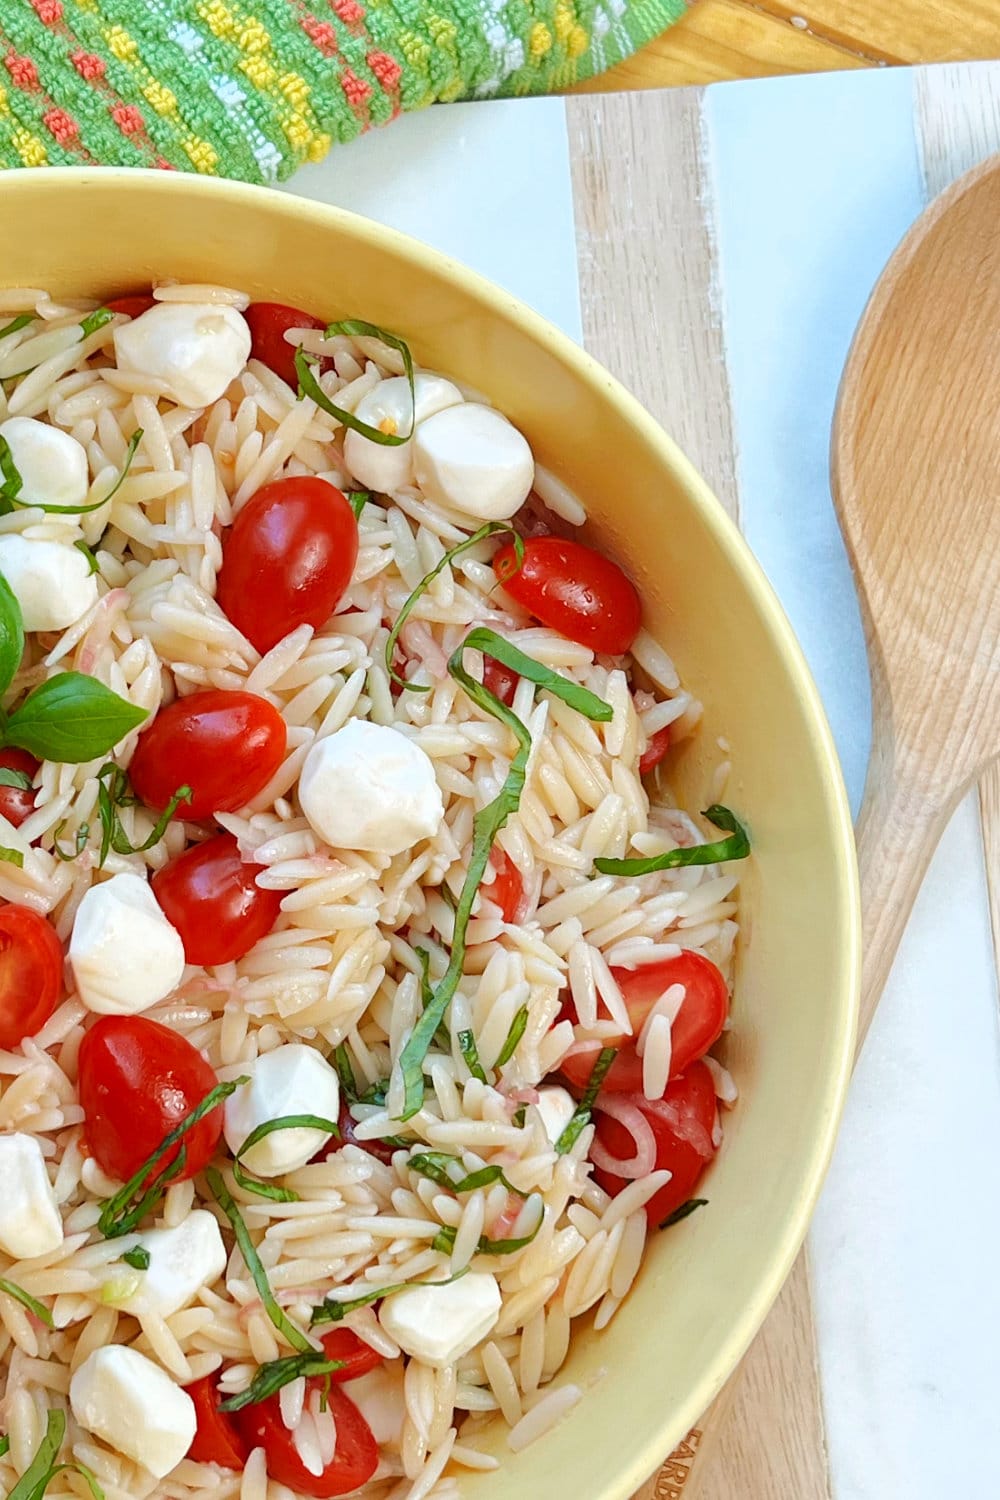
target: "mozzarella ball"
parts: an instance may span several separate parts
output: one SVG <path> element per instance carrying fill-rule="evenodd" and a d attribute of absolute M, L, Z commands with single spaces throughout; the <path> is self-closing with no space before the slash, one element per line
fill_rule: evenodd
<path fill-rule="evenodd" d="M 63 1241 L 63 1225 L 54 1191 L 51 1185 L 39 1141 L 35 1136 L 19 1133 L 0 1134 L 0 1249 L 17 1261 L 50 1253 L 60 1247 Z"/>
<path fill-rule="evenodd" d="M 436 834 L 445 812 L 432 761 L 421 748 L 397 729 L 356 719 L 312 745 L 300 776 L 299 796 L 303 812 L 320 839 L 336 848 L 395 855 L 411 849 L 415 844 Z"/>
<path fill-rule="evenodd" d="M 414 439 L 414 468 L 418 484 L 430 500 L 485 521 L 510 519 L 529 495 L 534 479 L 534 459 L 526 439 L 500 412 L 478 403 L 465 403 L 461 406 L 448 408 L 420 425 Z"/>
<path fill-rule="evenodd" d="M 85 505 L 89 487 L 88 461 L 84 448 L 73 436 L 50 424 L 30 417 L 14 417 L 0 424 L 0 435 L 7 441 L 12 459 L 21 477 L 22 488 L 18 497 L 20 502 L 43 505 L 80 506 Z"/>
<path fill-rule="evenodd" d="M 457 387 L 442 377 L 431 373 L 419 373 L 414 376 L 414 403 L 411 402 L 408 379 L 403 375 L 382 380 L 359 403 L 354 415 L 371 426 L 400 436 L 409 431 L 413 421 L 418 424 L 447 408 L 462 403 L 463 397 Z M 344 442 L 345 459 L 350 470 L 364 487 L 380 493 L 390 494 L 414 483 L 414 448 L 412 439 L 400 445 L 381 445 L 352 430 L 347 430 Z"/>
<path fill-rule="evenodd" d="M 182 939 L 163 914 L 146 881 L 136 874 L 120 873 L 86 891 L 76 914 L 68 954 L 79 995 L 87 1009 L 99 1014 L 138 1014 L 164 999 L 179 984 L 185 964 Z"/>
<path fill-rule="evenodd" d="M 282 1044 L 245 1067 L 252 1080 L 227 1099 L 224 1111 L 224 1136 L 234 1156 L 255 1128 L 264 1123 L 285 1116 L 308 1113 L 336 1122 L 339 1110 L 339 1081 L 336 1073 L 317 1050 L 301 1043 Z M 276 1177 L 303 1167 L 332 1137 L 332 1131 L 294 1127 L 270 1132 L 240 1159 L 249 1171 L 265 1178 Z"/>
<path fill-rule="evenodd" d="M 245 367 L 251 349 L 251 335 L 245 319 L 233 306 L 162 302 L 113 330 L 118 369 L 132 374 L 151 377 L 163 383 L 169 398 L 186 407 L 203 407 L 216 402 Z"/>
<path fill-rule="evenodd" d="M 156 1479 L 163 1479 L 186 1455 L 196 1431 L 196 1414 L 192 1398 L 157 1364 L 133 1348 L 122 1345 L 110 1345 L 96 1350 L 82 1362 L 71 1379 L 69 1395 L 73 1414 L 78 1424 L 150 1472 Z"/>
<path fill-rule="evenodd" d="M 576 1112 L 576 1102 L 565 1088 L 557 1085 L 547 1085 L 539 1088 L 537 1106 L 548 1138 L 554 1146 Z"/>
<path fill-rule="evenodd" d="M 378 1318 L 385 1330 L 406 1353 L 436 1367 L 451 1365 L 487 1336 L 498 1320 L 501 1307 L 501 1295 L 495 1277 L 488 1273 L 470 1273 L 453 1282 L 438 1284 L 417 1284 L 384 1300 Z"/>
<path fill-rule="evenodd" d="M 140 1316 L 151 1314 L 166 1319 L 194 1300 L 203 1287 L 210 1287 L 224 1272 L 228 1257 L 218 1224 L 214 1216 L 205 1209 L 192 1210 L 176 1227 L 148 1229 L 119 1241 L 121 1254 L 140 1245 L 149 1253 L 149 1266 L 138 1273 L 139 1283 L 135 1290 L 116 1304 L 124 1311 Z M 123 1268 L 117 1264 L 111 1269 L 117 1277 Z"/>
<path fill-rule="evenodd" d="M 80 550 L 65 542 L 30 539 L 11 533 L 0 536 L 0 570 L 19 603 L 25 629 L 29 631 L 62 630 L 75 623 L 96 603 L 98 596 L 97 578 L 90 571 L 88 560 Z"/>
<path fill-rule="evenodd" d="M 399 1444 L 406 1415 L 406 1405 L 404 1393 L 404 1368 L 402 1359 L 391 1359 L 384 1362 L 364 1375 L 343 1384 L 342 1389 L 358 1408 L 379 1444 Z"/>

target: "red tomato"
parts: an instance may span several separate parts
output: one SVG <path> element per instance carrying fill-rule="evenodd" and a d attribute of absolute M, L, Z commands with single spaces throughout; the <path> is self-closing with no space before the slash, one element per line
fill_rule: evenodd
<path fill-rule="evenodd" d="M 655 768 L 664 758 L 669 751 L 671 740 L 671 727 L 667 725 L 653 734 L 650 738 L 639 762 L 639 769 L 640 775 L 644 775 Z"/>
<path fill-rule="evenodd" d="M 33 787 L 24 788 L 9 786 L 0 786 L 0 814 L 15 827 L 19 827 L 34 810 L 36 791 Z M 5 748 L 0 751 L 0 768 L 22 773 L 30 778 L 34 777 L 39 768 L 40 762 L 23 749 Z"/>
<path fill-rule="evenodd" d="M 237 517 L 223 544 L 223 565 L 218 578 L 217 601 L 228 617 L 262 654 L 303 623 L 317 629 L 329 619 L 350 583 L 358 553 L 358 525 L 343 493 L 321 477 L 292 477 L 274 481 L 257 491 Z"/>
<path fill-rule="evenodd" d="M 489 655 L 484 655 L 483 666 L 483 684 L 495 697 L 508 706 L 512 704 L 519 679 L 519 675 L 512 670 Z"/>
<path fill-rule="evenodd" d="M 126 295 L 106 301 L 103 305 L 113 312 L 126 315 L 130 318 L 136 318 L 152 307 L 157 305 L 156 300 L 151 295 L 139 294 Z"/>
<path fill-rule="evenodd" d="M 178 1033 L 143 1016 L 100 1016 L 80 1045 L 78 1090 L 85 1117 L 85 1132 L 89 1150 L 103 1171 L 122 1182 L 131 1178 L 160 1145 L 164 1139 L 219 1083 L 213 1070 L 191 1043 Z M 185 1165 L 177 1180 L 193 1178 L 211 1160 L 222 1130 L 223 1112 L 221 1104 L 199 1121 L 155 1167 L 157 1173 L 176 1158 L 182 1143 L 186 1148 Z"/>
<path fill-rule="evenodd" d="M 654 1004 L 672 984 L 683 984 L 687 992 L 671 1028 L 671 1078 L 675 1078 L 706 1053 L 721 1034 L 728 1010 L 728 989 L 719 969 L 702 955 L 687 950 L 674 958 L 632 969 L 612 969 L 612 973 L 620 987 L 633 1027 L 633 1038 L 611 1038 L 603 1045 L 619 1046 L 619 1052 L 601 1087 L 612 1092 L 642 1093 L 642 1063 L 634 1044 Z M 599 1049 L 565 1058 L 559 1066 L 570 1081 L 580 1089 L 586 1087 Z"/>
<path fill-rule="evenodd" d="M 510 923 L 518 921 L 518 915 L 524 895 L 524 885 L 520 870 L 498 846 L 494 846 L 489 858 L 496 872 L 492 884 L 483 888 L 486 897 L 499 907 L 504 921 Z"/>
<path fill-rule="evenodd" d="M 326 326 L 320 319 L 288 305 L 270 302 L 257 302 L 249 304 L 244 315 L 251 332 L 251 357 L 258 359 L 296 390 L 298 382 L 294 362 L 295 348 L 283 338 L 285 330 L 298 328 L 317 329 Z"/>
<path fill-rule="evenodd" d="M 277 710 L 266 700 L 249 692 L 208 689 L 177 700 L 159 711 L 149 728 L 141 735 L 129 771 L 133 789 L 146 804 L 161 811 L 182 784 L 191 787 L 191 799 L 181 804 L 180 816 L 198 820 L 218 811 L 237 811 L 262 790 L 281 764 L 286 748 L 286 725 Z"/>
<path fill-rule="evenodd" d="M 214 1376 L 208 1376 L 185 1388 L 194 1403 L 197 1424 L 195 1436 L 186 1456 L 194 1462 L 215 1464 L 231 1470 L 242 1471 L 250 1450 L 229 1414 L 218 1410 L 220 1398 Z"/>
<path fill-rule="evenodd" d="M 339 1327 L 320 1337 L 326 1358 L 343 1362 L 343 1368 L 331 1374 L 331 1380 L 339 1384 L 354 1380 L 378 1367 L 382 1361 L 382 1357 L 368 1345 L 363 1342 L 354 1331 L 346 1327 Z"/>
<path fill-rule="evenodd" d="M 271 1480 L 287 1486 L 298 1494 L 323 1500 L 348 1493 L 370 1479 L 378 1464 L 379 1456 L 378 1446 L 367 1423 L 354 1403 L 336 1384 L 331 1384 L 328 1395 L 328 1405 L 336 1426 L 336 1448 L 334 1457 L 319 1476 L 312 1474 L 302 1462 L 295 1447 L 292 1433 L 283 1424 L 280 1408 L 280 1397 L 277 1393 L 264 1401 L 244 1408 L 234 1415 L 243 1438 L 250 1447 L 263 1446 L 266 1454 L 268 1475 Z M 307 1390 L 323 1388 L 322 1376 L 307 1380 Z"/>
<path fill-rule="evenodd" d="M 656 1145 L 655 1168 L 671 1170 L 672 1178 L 645 1206 L 651 1226 L 658 1225 L 689 1199 L 716 1150 L 712 1140 L 717 1114 L 714 1084 L 711 1073 L 704 1063 L 696 1062 L 680 1077 L 669 1084 L 662 1101 L 648 1108 L 640 1097 L 635 1102 L 651 1127 Z M 630 1132 L 616 1120 L 601 1112 L 597 1107 L 596 1138 L 611 1155 L 625 1161 L 634 1154 L 634 1143 Z M 606 1170 L 595 1168 L 594 1176 L 599 1185 L 613 1197 L 627 1185 L 626 1180 Z"/>
<path fill-rule="evenodd" d="M 494 556 L 493 567 L 497 577 L 511 597 L 545 625 L 598 652 L 619 656 L 630 648 L 641 626 L 641 602 L 633 583 L 616 564 L 588 546 L 571 539 L 552 536 L 530 538 L 524 542 L 523 564 L 519 567 L 514 543 L 505 544 Z"/>
<path fill-rule="evenodd" d="M 25 1038 L 35 1035 L 55 1011 L 63 985 L 63 949 L 54 928 L 46 918 L 24 906 L 7 904 L 0 907 L 0 1049 L 16 1048 Z"/>
<path fill-rule="evenodd" d="M 187 963 L 198 965 L 217 965 L 239 959 L 272 929 L 278 917 L 283 892 L 263 889 L 254 882 L 262 867 L 242 860 L 236 838 L 225 832 L 201 844 L 192 846 L 154 875 L 150 884 L 161 909 L 182 938 Z"/>
<path fill-rule="evenodd" d="M 354 1145 L 374 1156 L 378 1160 L 390 1165 L 394 1152 L 400 1148 L 378 1139 L 358 1139 L 355 1132 L 356 1123 L 350 1112 L 349 1104 L 341 1091 L 338 1117 L 339 1137 L 334 1137 L 332 1141 L 319 1152 L 315 1160 L 321 1160 L 348 1144 Z"/>

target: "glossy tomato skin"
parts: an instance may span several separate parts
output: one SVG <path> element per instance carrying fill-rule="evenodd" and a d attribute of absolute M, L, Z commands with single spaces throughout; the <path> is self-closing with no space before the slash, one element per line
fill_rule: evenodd
<path fill-rule="evenodd" d="M 218 1392 L 215 1376 L 208 1376 L 184 1388 L 194 1404 L 197 1424 L 195 1436 L 186 1456 L 194 1462 L 215 1464 L 242 1473 L 250 1450 L 229 1414 L 218 1410 L 218 1404 L 222 1398 Z"/>
<path fill-rule="evenodd" d="M 299 625 L 307 624 L 317 629 L 327 622 L 350 584 L 358 554 L 358 526 L 344 493 L 322 478 L 295 476 L 274 481 L 257 491 L 239 514 L 223 542 L 223 563 L 218 579 L 217 601 L 227 616 L 263 655 Z"/>
<path fill-rule="evenodd" d="M 156 299 L 147 294 L 132 294 L 111 299 L 104 304 L 110 311 L 135 318 L 156 305 Z"/>
<path fill-rule="evenodd" d="M 484 655 L 483 664 L 483 685 L 497 698 L 508 707 L 512 705 L 519 678 L 518 674 L 489 655 Z"/>
<path fill-rule="evenodd" d="M 394 1152 L 400 1148 L 378 1139 L 358 1139 L 355 1130 L 356 1123 L 350 1112 L 349 1104 L 342 1089 L 338 1118 L 339 1136 L 334 1138 L 328 1145 L 323 1147 L 315 1159 L 322 1160 L 349 1143 L 367 1152 L 387 1165 L 391 1163 Z"/>
<path fill-rule="evenodd" d="M 298 381 L 294 363 L 295 349 L 283 337 L 287 329 L 300 328 L 319 329 L 325 326 L 321 320 L 289 305 L 270 302 L 254 302 L 243 312 L 251 334 L 251 357 L 259 360 L 293 388 L 297 388 Z"/>
<path fill-rule="evenodd" d="M 494 846 L 489 857 L 495 871 L 494 881 L 482 890 L 488 899 L 500 908 L 503 920 L 508 923 L 516 923 L 519 919 L 524 896 L 523 878 L 519 869 L 499 846 Z"/>
<path fill-rule="evenodd" d="M 183 784 L 191 788 L 191 797 L 180 805 L 178 817 L 199 820 L 219 811 L 237 811 L 261 791 L 280 766 L 286 749 L 287 733 L 283 718 L 268 701 L 250 692 L 208 689 L 177 700 L 160 710 L 150 726 L 140 737 L 128 772 L 135 792 L 148 806 L 161 811 Z"/>
<path fill-rule="evenodd" d="M 271 1480 L 287 1486 L 298 1494 L 323 1500 L 348 1493 L 370 1479 L 378 1464 L 378 1446 L 367 1423 L 356 1406 L 337 1384 L 330 1384 L 328 1404 L 336 1426 L 337 1439 L 334 1457 L 319 1476 L 310 1473 L 299 1458 L 291 1433 L 282 1423 L 279 1394 L 234 1413 L 240 1433 L 249 1447 L 263 1446 L 266 1454 L 268 1475 Z M 320 1388 L 323 1383 L 320 1377 L 307 1381 L 307 1391 Z"/>
<path fill-rule="evenodd" d="M 641 1099 L 634 1100 L 651 1127 L 656 1145 L 655 1169 L 668 1169 L 673 1175 L 645 1206 L 651 1228 L 658 1226 L 690 1198 L 716 1151 L 713 1141 L 717 1110 L 713 1078 L 707 1066 L 701 1061 L 695 1063 L 679 1078 L 669 1084 L 662 1100 L 654 1107 L 645 1107 Z M 597 1108 L 596 1138 L 610 1155 L 627 1160 L 634 1152 L 633 1136 L 618 1122 Z M 595 1168 L 594 1178 L 605 1191 L 615 1197 L 627 1184 L 626 1180 L 606 1170 Z"/>
<path fill-rule="evenodd" d="M 495 574 L 510 596 L 542 623 L 597 652 L 618 656 L 630 649 L 641 626 L 641 600 L 631 580 L 613 561 L 574 539 L 543 535 L 523 542 L 523 561 L 519 567 L 514 543 L 503 545 L 492 559 Z"/>
<path fill-rule="evenodd" d="M 155 874 L 150 885 L 163 913 L 181 936 L 188 964 L 211 966 L 233 961 L 243 956 L 272 929 L 280 912 L 282 892 L 263 889 L 255 883 L 262 867 L 242 860 L 236 838 L 227 832 L 191 847 Z"/>
<path fill-rule="evenodd" d="M 19 827 L 34 810 L 37 790 L 33 787 L 24 788 L 9 786 L 0 786 L 0 814 L 15 827 Z M 26 751 L 12 747 L 0 749 L 0 768 L 21 773 L 33 779 L 39 768 L 40 762 Z"/>
<path fill-rule="evenodd" d="M 63 988 L 63 948 L 53 926 L 46 918 L 26 907 L 14 904 L 0 906 L 0 1049 L 11 1049 L 38 1032 L 54 1012 Z"/>
<path fill-rule="evenodd" d="M 640 775 L 646 775 L 662 762 L 671 747 L 671 727 L 667 725 L 654 733 L 650 738 L 639 762 L 639 769 Z"/>
<path fill-rule="evenodd" d="M 123 1181 L 130 1179 L 159 1146 L 166 1135 L 200 1104 L 218 1084 L 217 1075 L 196 1049 L 182 1035 L 143 1016 L 100 1016 L 80 1045 L 78 1090 L 85 1117 L 85 1136 L 90 1153 L 107 1175 Z M 186 1161 L 177 1181 L 194 1177 L 212 1158 L 222 1130 L 223 1112 L 220 1104 L 185 1134 Z M 177 1157 L 180 1143 L 156 1165 L 159 1172 Z"/>
<path fill-rule="evenodd" d="M 326 1359 L 342 1361 L 342 1368 L 329 1376 L 333 1382 L 341 1384 L 354 1380 L 375 1369 L 382 1363 L 382 1357 L 373 1349 L 362 1341 L 352 1329 L 345 1327 L 338 1327 L 320 1337 Z"/>

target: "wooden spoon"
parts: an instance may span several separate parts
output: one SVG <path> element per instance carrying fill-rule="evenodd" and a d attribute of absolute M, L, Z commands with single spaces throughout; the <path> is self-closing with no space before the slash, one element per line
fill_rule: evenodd
<path fill-rule="evenodd" d="M 858 1048 L 868 1030 L 920 884 L 945 825 L 964 793 L 1000 754 L 1000 158 L 995 157 L 958 180 L 916 222 L 887 265 L 861 320 L 845 367 L 834 422 L 831 458 L 833 493 L 862 600 L 872 684 L 873 743 L 857 833 L 865 941 Z M 711 1458 L 735 1393 L 738 1371 L 700 1425 L 697 1440 L 679 1450 L 635 1500 L 709 1496 L 714 1500 L 779 1500 L 764 1476 L 742 1476 L 738 1494 L 713 1485 Z M 773 1388 L 758 1439 L 762 1451 L 782 1441 L 782 1389 Z"/>

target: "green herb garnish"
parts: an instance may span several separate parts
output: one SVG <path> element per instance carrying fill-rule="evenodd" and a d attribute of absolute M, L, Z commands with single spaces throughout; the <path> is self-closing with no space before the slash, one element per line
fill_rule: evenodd
<path fill-rule="evenodd" d="M 52 1316 L 48 1309 L 40 1302 L 15 1283 L 5 1279 L 0 1279 L 0 1291 L 16 1300 L 41 1321 L 51 1330 L 54 1326 Z"/>
<path fill-rule="evenodd" d="M 467 1273 L 467 1267 L 441 1281 L 433 1282 L 407 1282 L 392 1284 L 375 1288 L 360 1296 L 343 1302 L 328 1296 L 320 1305 L 313 1309 L 310 1321 L 311 1328 L 326 1323 L 337 1323 L 343 1320 L 349 1313 L 382 1300 L 391 1295 L 416 1287 L 449 1285 Z"/>
<path fill-rule="evenodd" d="M 518 1010 L 513 1020 L 506 1039 L 496 1060 L 494 1067 L 499 1070 L 511 1059 L 526 1029 L 528 1020 L 528 1008 L 526 1004 Z"/>
<path fill-rule="evenodd" d="M 370 323 L 355 318 L 332 323 L 324 330 L 327 338 L 342 334 L 351 337 L 365 336 L 377 338 L 401 354 L 409 387 L 411 403 L 411 423 L 407 434 L 391 434 L 369 424 L 337 405 L 326 395 L 311 369 L 318 361 L 318 356 L 307 355 L 300 347 L 295 351 L 294 364 L 297 377 L 299 398 L 306 396 L 313 400 L 319 407 L 344 425 L 379 445 L 399 446 L 411 439 L 415 425 L 415 394 L 413 362 L 409 347 L 398 337 Z"/>
<path fill-rule="evenodd" d="M 359 490 L 346 493 L 346 497 L 357 521 L 360 517 L 365 505 L 372 499 L 372 492 L 367 490 Z"/>
<path fill-rule="evenodd" d="M 411 1156 L 407 1164 L 409 1168 L 459 1195 L 501 1182 L 508 1191 L 523 1199 L 530 1196 L 512 1185 L 499 1165 L 491 1164 L 474 1172 L 455 1178 L 449 1169 L 456 1166 L 462 1171 L 461 1158 L 446 1152 L 422 1152 Z"/>
<path fill-rule="evenodd" d="M 498 1256 L 513 1254 L 531 1244 L 536 1237 L 545 1218 L 542 1212 L 535 1227 L 528 1235 L 516 1238 L 493 1240 L 481 1235 L 476 1245 L 475 1254 Z M 447 1255 L 452 1252 L 457 1235 L 457 1229 L 452 1226 L 444 1226 L 431 1243 L 431 1249 Z"/>
<path fill-rule="evenodd" d="M 7 513 L 15 507 L 38 509 L 48 514 L 77 515 L 89 514 L 102 508 L 112 498 L 126 478 L 136 451 L 143 435 L 143 430 L 138 428 L 129 442 L 125 464 L 110 490 L 99 500 L 88 505 L 56 505 L 21 499 L 22 480 L 5 439 L 0 435 L 0 469 L 4 477 L 4 483 L 0 490 L 0 501 L 6 502 L 0 513 Z M 93 561 L 92 556 L 84 544 L 77 542 L 77 546 L 84 546 L 88 557 Z M 97 572 L 97 566 L 95 561 L 90 572 Z"/>
<path fill-rule="evenodd" d="M 729 836 L 721 840 L 686 848 L 680 848 L 647 858 L 622 859 L 596 858 L 594 868 L 601 873 L 624 876 L 639 876 L 671 868 L 719 863 L 748 857 L 751 848 L 748 834 L 729 808 L 714 803 L 702 813 L 715 826 L 729 831 Z"/>
<path fill-rule="evenodd" d="M 17 600 L 5 578 L 0 573 L 0 694 L 5 693 L 21 663 L 25 644 L 22 614 Z"/>
<path fill-rule="evenodd" d="M 217 1408 L 220 1412 L 233 1412 L 265 1400 L 296 1379 L 303 1377 L 328 1376 L 343 1368 L 346 1361 L 327 1359 L 322 1351 L 311 1351 L 268 1361 L 260 1365 L 250 1385 L 245 1390 L 222 1401 Z"/>
<path fill-rule="evenodd" d="M 19 331 L 34 321 L 34 314 L 22 313 L 14 318 L 0 330 L 0 339 Z"/>
<path fill-rule="evenodd" d="M 67 854 L 62 848 L 59 841 L 66 824 L 66 820 L 62 820 L 53 831 L 53 852 L 61 862 L 70 862 L 79 857 L 85 848 L 89 837 L 89 823 L 85 822 L 79 825 L 75 837 L 75 849 L 73 853 Z"/>
<path fill-rule="evenodd" d="M 7 767 L 0 767 L 0 787 L 9 787 L 26 790 L 31 788 L 33 784 L 32 779 L 27 773 Z"/>
<path fill-rule="evenodd" d="M 41 683 L 8 718 L 2 732 L 3 743 L 26 749 L 38 758 L 73 764 L 85 763 L 107 752 L 148 717 L 148 711 L 130 704 L 94 678 L 77 672 L 63 672 Z"/>
<path fill-rule="evenodd" d="M 0 1437 L 0 1457 L 4 1456 L 9 1451 L 10 1445 L 9 1435 L 5 1434 Z"/>
<path fill-rule="evenodd" d="M 24 867 L 24 854 L 19 850 L 5 846 L 0 846 L 0 862 L 9 863 L 20 869 Z"/>
<path fill-rule="evenodd" d="M 136 1245 L 122 1254 L 121 1261 L 138 1270 L 148 1270 L 151 1260 L 150 1253 L 143 1245 Z"/>
<path fill-rule="evenodd" d="M 233 1175 L 239 1187 L 275 1202 L 288 1202 L 299 1201 L 299 1194 L 290 1189 L 266 1182 L 251 1174 L 242 1166 L 242 1159 L 249 1150 L 272 1133 L 283 1129 L 300 1128 L 316 1129 L 339 1138 L 340 1132 L 336 1122 L 308 1113 L 278 1117 L 262 1123 L 253 1129 L 234 1156 Z"/>
<path fill-rule="evenodd" d="M 42 1500 L 52 1480 L 61 1472 L 68 1471 L 79 1473 L 86 1483 L 93 1500 L 105 1500 L 104 1493 L 95 1475 L 86 1465 L 76 1461 L 61 1464 L 56 1461 L 65 1436 L 66 1416 L 61 1410 L 50 1408 L 47 1417 L 47 1429 L 29 1466 L 9 1494 L 6 1500 Z M 5 1447 L 0 1444 L 0 1454 L 9 1450 L 9 1439 L 4 1438 Z"/>
<path fill-rule="evenodd" d="M 107 762 L 97 774 L 98 784 L 98 804 L 102 827 L 102 838 L 99 865 L 103 866 L 111 849 L 122 855 L 145 852 L 154 847 L 163 836 L 180 803 L 190 799 L 191 789 L 187 784 L 178 788 L 158 818 L 152 831 L 141 844 L 134 845 L 126 833 L 118 815 L 118 809 L 136 805 L 137 799 L 131 789 L 127 773 L 113 762 Z"/>
<path fill-rule="evenodd" d="M 9 513 L 22 488 L 23 480 L 14 460 L 10 447 L 5 437 L 0 436 L 0 472 L 4 481 L 0 487 L 0 501 L 4 502 L 0 509 L 0 513 L 5 514 Z"/>
<path fill-rule="evenodd" d="M 317 1353 L 307 1337 L 287 1316 L 278 1304 L 268 1281 L 265 1270 L 251 1239 L 244 1219 L 217 1169 L 209 1167 L 205 1174 L 209 1186 L 232 1228 L 238 1246 L 256 1287 L 258 1294 L 272 1324 L 298 1352 L 317 1358 Z"/>
<path fill-rule="evenodd" d="M 342 1042 L 335 1049 L 333 1055 L 333 1061 L 341 1087 L 350 1101 L 357 1099 L 355 1076 L 346 1044 Z"/>
<path fill-rule="evenodd" d="M 617 1048 L 605 1047 L 599 1053 L 585 1091 L 579 1102 L 573 1115 L 556 1141 L 555 1148 L 557 1154 L 563 1155 L 569 1152 L 590 1120 L 593 1106 L 601 1086 L 617 1054 Z"/>
<path fill-rule="evenodd" d="M 457 1038 L 461 1054 L 472 1076 L 485 1085 L 488 1081 L 487 1076 L 481 1064 L 474 1035 L 471 1030 L 463 1030 L 458 1033 Z"/>
<path fill-rule="evenodd" d="M 89 575 L 93 576 L 99 573 L 99 563 L 93 551 L 82 539 L 78 539 L 73 544 L 76 549 L 85 557 L 88 563 Z"/>
<path fill-rule="evenodd" d="M 704 1199 L 690 1198 L 664 1219 L 658 1226 L 661 1230 L 666 1229 L 684 1220 L 702 1206 L 706 1206 L 709 1200 Z"/>
<path fill-rule="evenodd" d="M 109 308 L 101 306 L 88 314 L 81 320 L 80 327 L 82 336 L 81 341 L 85 339 L 112 320 L 115 315 Z"/>

